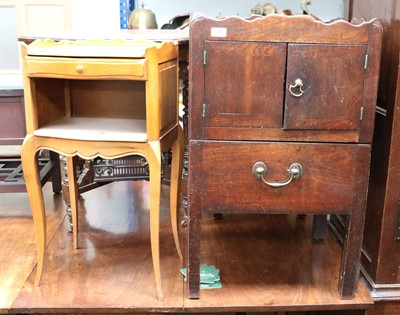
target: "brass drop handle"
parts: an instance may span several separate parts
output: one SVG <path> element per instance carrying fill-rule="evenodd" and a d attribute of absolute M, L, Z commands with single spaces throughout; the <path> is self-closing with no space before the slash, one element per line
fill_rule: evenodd
<path fill-rule="evenodd" d="M 77 65 L 79 66 L 76 66 L 76 72 L 79 73 L 83 73 L 84 69 L 85 68 L 81 65 Z"/>
<path fill-rule="evenodd" d="M 278 188 L 289 185 L 293 180 L 298 180 L 303 174 L 303 169 L 300 163 L 292 163 L 287 171 L 288 171 L 289 175 L 289 179 L 285 182 L 269 182 L 263 177 L 267 174 L 268 170 L 264 162 L 256 162 L 253 166 L 252 172 L 254 176 L 256 179 L 260 179 L 267 185 L 274 188 Z"/>
<path fill-rule="evenodd" d="M 291 84 L 289 87 L 289 91 L 294 97 L 298 97 L 302 96 L 305 91 L 303 89 L 304 84 L 302 80 L 302 79 L 299 78 L 294 81 L 294 84 Z M 292 90 L 298 90 L 299 92 L 300 93 L 296 93 Z"/>

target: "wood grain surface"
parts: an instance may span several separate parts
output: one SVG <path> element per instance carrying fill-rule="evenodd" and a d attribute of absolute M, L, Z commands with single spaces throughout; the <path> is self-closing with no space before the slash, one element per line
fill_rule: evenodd
<path fill-rule="evenodd" d="M 163 187 L 162 194 L 160 236 L 162 247 L 160 252 L 164 297 L 164 303 L 157 299 L 151 255 L 149 227 L 149 182 L 121 182 L 102 187 L 83 194 L 79 201 L 80 210 L 79 217 L 79 239 L 78 250 L 73 250 L 72 234 L 68 233 L 67 220 L 65 219 L 47 249 L 41 283 L 39 287 L 33 287 L 33 277 L 29 277 L 12 307 L 15 312 L 27 312 L 33 309 L 44 313 L 53 310 L 60 312 L 78 312 L 83 309 L 99 312 L 104 311 L 110 312 L 127 309 L 144 312 L 150 309 L 162 309 L 166 307 L 170 311 L 182 309 L 182 299 L 183 281 L 179 270 L 182 265 L 175 248 L 169 220 L 168 187 Z"/>
<path fill-rule="evenodd" d="M 44 195 L 48 215 L 49 241 L 42 282 L 38 288 L 33 286 L 35 271 L 36 247 L 32 220 L 26 194 L 0 194 L 0 235 L 2 243 L 0 250 L 0 313 L 85 313 L 204 312 L 259 312 L 320 310 L 336 310 L 336 314 L 343 314 L 337 310 L 356 309 L 363 310 L 372 303 L 366 290 L 361 282 L 353 300 L 341 300 L 337 292 L 337 278 L 340 261 L 340 247 L 329 233 L 325 241 L 319 242 L 312 241 L 311 216 L 304 220 L 285 215 L 225 215 L 221 221 L 214 221 L 211 214 L 205 212 L 203 224 L 202 263 L 214 264 L 221 269 L 223 288 L 219 290 L 202 290 L 200 301 L 188 300 L 184 282 L 179 271 L 182 265 L 176 252 L 170 226 L 168 210 L 169 188 L 162 186 L 160 248 L 164 293 L 164 302 L 158 301 L 155 293 L 154 276 L 152 271 L 148 219 L 148 182 L 116 182 L 82 194 L 80 201 L 80 221 L 79 250 L 73 250 L 72 235 L 68 231 L 61 195 L 52 195 L 51 185 L 45 186 Z M 186 252 L 185 230 L 181 233 L 183 249 Z"/>
<path fill-rule="evenodd" d="M 198 312 L 204 309 L 211 311 L 230 311 L 259 312 L 265 310 L 311 310 L 354 309 L 366 307 L 372 302 L 361 282 L 353 300 L 341 300 L 337 291 L 337 284 L 340 265 L 341 248 L 329 232 L 325 241 L 313 241 L 312 236 L 312 215 L 300 220 L 296 215 L 265 215 L 231 214 L 223 215 L 223 220 L 214 220 L 212 214 L 204 212 L 202 223 L 202 240 L 200 254 L 200 262 L 215 266 L 220 269 L 223 288 L 219 290 L 201 290 L 199 300 L 189 299 L 185 294 L 184 309 Z"/>
<path fill-rule="evenodd" d="M 0 247 L 0 313 L 7 312 L 23 287 L 27 278 L 34 268 L 36 264 L 36 247 L 35 232 L 27 195 L 26 193 L 2 193 L 0 196 L 0 241 L 2 245 Z M 48 209 L 47 216 L 49 241 L 55 233 L 58 230 L 65 215 L 62 197 L 60 194 L 53 195 L 52 192 L 51 182 L 44 186 L 44 193 L 46 196 L 45 202 Z"/>

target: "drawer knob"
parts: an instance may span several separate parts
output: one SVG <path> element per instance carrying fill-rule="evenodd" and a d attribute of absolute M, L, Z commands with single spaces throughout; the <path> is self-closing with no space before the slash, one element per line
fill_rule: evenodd
<path fill-rule="evenodd" d="M 304 84 L 302 80 L 302 79 L 299 78 L 294 81 L 294 84 L 291 84 L 289 87 L 289 91 L 294 97 L 298 97 L 302 96 L 305 91 L 303 89 Z"/>
<path fill-rule="evenodd" d="M 84 69 L 85 68 L 81 65 L 77 65 L 79 66 L 76 66 L 76 72 L 79 73 L 83 73 Z"/>
<path fill-rule="evenodd" d="M 285 182 L 269 182 L 263 177 L 267 174 L 268 170 L 264 162 L 256 162 L 253 166 L 252 172 L 253 174 L 256 179 L 260 179 L 267 185 L 274 188 L 279 188 L 288 185 L 294 180 L 298 180 L 303 174 L 303 169 L 300 163 L 294 163 L 290 165 L 289 169 L 287 170 L 289 174 L 289 179 Z"/>

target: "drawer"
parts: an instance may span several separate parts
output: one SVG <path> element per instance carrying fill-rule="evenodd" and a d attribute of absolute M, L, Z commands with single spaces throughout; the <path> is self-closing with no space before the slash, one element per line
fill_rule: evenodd
<path fill-rule="evenodd" d="M 27 57 L 26 64 L 26 69 L 28 77 L 36 77 L 78 79 L 118 79 L 147 80 L 146 59 L 99 59 L 67 58 L 33 57 Z"/>
<path fill-rule="evenodd" d="M 223 142 L 209 141 L 192 141 L 190 143 L 189 177 L 190 191 L 201 190 L 201 199 L 202 209 L 219 212 L 290 213 L 332 213 L 343 214 L 350 213 L 356 198 L 365 198 L 365 192 L 360 196 L 360 189 L 356 189 L 360 180 L 367 181 L 369 174 L 370 145 L 344 144 L 292 143 L 279 143 L 227 141 Z M 293 163 L 299 163 L 302 168 L 302 175 L 298 180 L 294 179 L 288 184 L 278 188 L 270 187 L 261 180 L 253 175 L 253 167 L 258 162 L 263 162 L 268 172 L 263 176 L 267 182 L 281 184 L 287 182 L 290 178 L 288 170 Z"/>

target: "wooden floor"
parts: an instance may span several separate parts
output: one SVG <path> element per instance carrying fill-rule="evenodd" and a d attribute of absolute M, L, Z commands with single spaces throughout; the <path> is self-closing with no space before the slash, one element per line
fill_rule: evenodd
<path fill-rule="evenodd" d="M 72 250 L 72 236 L 69 232 L 61 195 L 53 195 L 49 183 L 44 187 L 48 224 L 48 234 L 49 242 L 41 285 L 34 288 L 36 249 L 33 225 L 26 193 L 0 193 L 0 313 L 120 313 L 167 312 L 172 313 L 191 312 L 195 313 L 240 312 L 315 311 L 331 310 L 330 314 L 343 314 L 335 310 L 363 310 L 373 303 L 361 282 L 353 300 L 340 300 L 337 291 L 338 275 L 341 248 L 329 233 L 325 241 L 316 242 L 311 239 L 311 218 L 301 219 L 288 215 L 227 215 L 221 220 L 214 220 L 211 214 L 203 214 L 202 255 L 201 262 L 214 265 L 221 270 L 222 289 L 201 290 L 201 298 L 197 300 L 188 300 L 185 285 L 179 270 L 183 265 L 175 251 L 168 213 L 168 186 L 163 186 L 162 196 L 161 243 L 161 262 L 163 286 L 165 299 L 161 302 L 157 300 L 152 268 L 149 235 L 148 200 L 149 186 L 147 182 L 116 182 L 82 194 L 80 205 L 79 250 Z M 182 245 L 185 250 L 185 228 L 182 232 Z"/>

